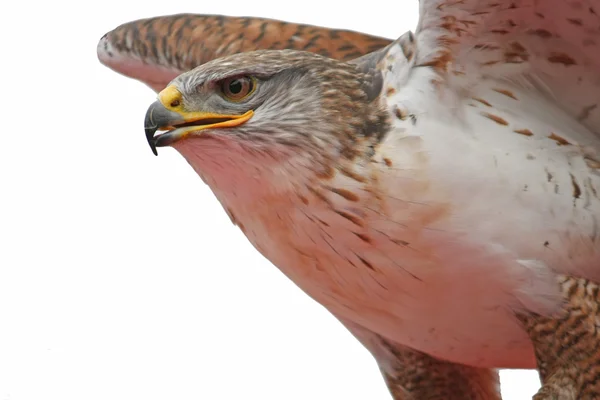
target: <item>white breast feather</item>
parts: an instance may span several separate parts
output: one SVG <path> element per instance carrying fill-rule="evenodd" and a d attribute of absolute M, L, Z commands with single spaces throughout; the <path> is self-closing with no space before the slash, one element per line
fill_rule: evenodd
<path fill-rule="evenodd" d="M 600 19 L 595 13 L 595 1 L 519 1 L 491 3 L 480 1 L 432 1 L 421 1 L 421 18 L 416 38 L 414 59 L 408 61 L 400 50 L 403 39 L 390 49 L 380 68 L 385 72 L 386 86 L 394 88 L 387 100 L 392 114 L 412 115 L 415 120 L 396 118 L 396 130 L 386 140 L 380 157 L 393 158 L 396 172 L 387 179 L 391 196 L 409 196 L 400 182 L 410 179 L 427 180 L 433 189 L 409 200 L 427 203 L 450 202 L 453 215 L 437 224 L 438 229 L 471 236 L 471 241 L 498 247 L 514 255 L 517 269 L 526 266 L 539 282 L 522 288 L 524 295 L 520 300 L 538 311 L 552 309 L 552 289 L 542 284 L 540 278 L 553 276 L 550 271 L 600 279 L 600 135 L 600 47 Z M 415 157 L 414 145 L 406 146 L 407 141 L 413 142 L 419 140 L 421 157 Z"/>

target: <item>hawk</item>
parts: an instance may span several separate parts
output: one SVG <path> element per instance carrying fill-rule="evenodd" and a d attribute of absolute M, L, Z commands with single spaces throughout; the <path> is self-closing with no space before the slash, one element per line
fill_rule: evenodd
<path fill-rule="evenodd" d="M 536 399 L 600 397 L 600 354 L 595 322 L 599 307 L 600 255 L 600 21 L 600 0 L 421 0 L 418 28 L 390 43 L 353 33 L 357 44 L 376 42 L 380 49 L 361 46 L 363 56 L 350 60 L 329 50 L 322 54 L 272 45 L 278 50 L 253 50 L 242 46 L 217 59 L 174 57 L 175 49 L 151 33 L 152 40 L 137 42 L 138 56 L 132 57 L 131 38 L 124 52 L 106 35 L 99 44 L 100 60 L 122 72 L 128 70 L 160 89 L 166 77 L 203 63 L 173 79 L 147 111 L 144 129 L 151 148 L 170 146 L 178 151 L 211 189 L 231 219 L 258 250 L 309 295 L 336 316 L 373 354 L 395 399 L 499 399 L 497 368 L 539 368 L 543 385 Z M 140 55 L 154 62 L 140 64 Z M 138 29 L 134 24 L 119 29 Z"/>

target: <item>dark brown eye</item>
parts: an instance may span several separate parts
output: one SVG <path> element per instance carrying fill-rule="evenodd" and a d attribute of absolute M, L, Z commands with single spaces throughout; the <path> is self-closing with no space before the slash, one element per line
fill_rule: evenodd
<path fill-rule="evenodd" d="M 253 78 L 249 77 L 236 77 L 234 78 L 229 78 L 224 80 L 221 85 L 221 89 L 224 96 L 228 99 L 234 101 L 240 101 L 247 97 L 254 91 L 255 87 L 255 82 Z"/>

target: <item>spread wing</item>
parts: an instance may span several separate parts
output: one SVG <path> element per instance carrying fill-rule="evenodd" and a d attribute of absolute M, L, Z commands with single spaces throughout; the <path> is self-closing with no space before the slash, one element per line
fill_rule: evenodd
<path fill-rule="evenodd" d="M 383 166 L 387 158 L 395 168 L 384 187 L 394 196 L 424 204 L 451 204 L 452 213 L 436 222 L 440 230 L 459 231 L 475 243 L 494 243 L 517 258 L 525 254 L 557 270 L 589 278 L 598 278 L 600 233 L 597 218 L 600 213 L 600 60 L 600 0 L 420 0 L 420 20 L 414 35 L 406 34 L 378 54 L 360 58 L 362 68 L 376 67 L 383 77 L 381 97 L 391 112 L 392 128 L 377 150 Z M 420 181 L 428 189 L 416 197 L 406 182 Z M 544 241 L 528 241 L 530 237 L 545 237 Z M 489 210 L 502 210 L 501 219 Z M 529 225 L 520 229 L 525 220 Z"/>
<path fill-rule="evenodd" d="M 428 42 L 431 48 L 436 48 L 428 61 L 440 70 L 450 69 L 453 74 L 475 71 L 483 77 L 515 81 L 527 85 L 531 85 L 544 92 L 562 108 L 596 134 L 600 134 L 600 21 L 600 0 L 421 0 L 417 36 Z"/>
<path fill-rule="evenodd" d="M 100 61 L 110 68 L 129 77 L 142 81 L 157 91 L 161 90 L 174 78 L 184 72 L 213 59 L 240 52 L 263 49 L 292 49 L 303 50 L 342 60 L 350 60 L 382 48 L 391 42 L 391 40 L 346 30 L 339 30 L 261 18 L 233 17 L 210 15 L 181 14 L 139 20 L 123 24 L 107 34 L 100 40 L 97 50 Z"/>

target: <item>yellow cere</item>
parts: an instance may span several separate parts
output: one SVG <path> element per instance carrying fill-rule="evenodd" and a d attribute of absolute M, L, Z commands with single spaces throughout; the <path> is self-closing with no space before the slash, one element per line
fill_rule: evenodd
<path fill-rule="evenodd" d="M 172 111 L 176 112 L 181 109 L 182 97 L 181 93 L 175 86 L 171 85 L 164 89 L 158 94 L 158 98 L 165 108 Z"/>
<path fill-rule="evenodd" d="M 181 92 L 175 86 L 171 85 L 164 89 L 158 94 L 158 98 L 162 105 L 169 110 L 178 113 L 186 123 L 191 123 L 198 122 L 198 125 L 177 128 L 177 126 L 161 127 L 163 129 L 177 129 L 185 136 L 190 132 L 213 128 L 223 128 L 239 126 L 249 120 L 253 115 L 252 109 L 241 115 L 233 115 L 196 111 L 188 112 L 183 109 Z M 209 119 L 226 119 L 228 120 L 210 124 L 202 124 L 202 121 Z"/>

